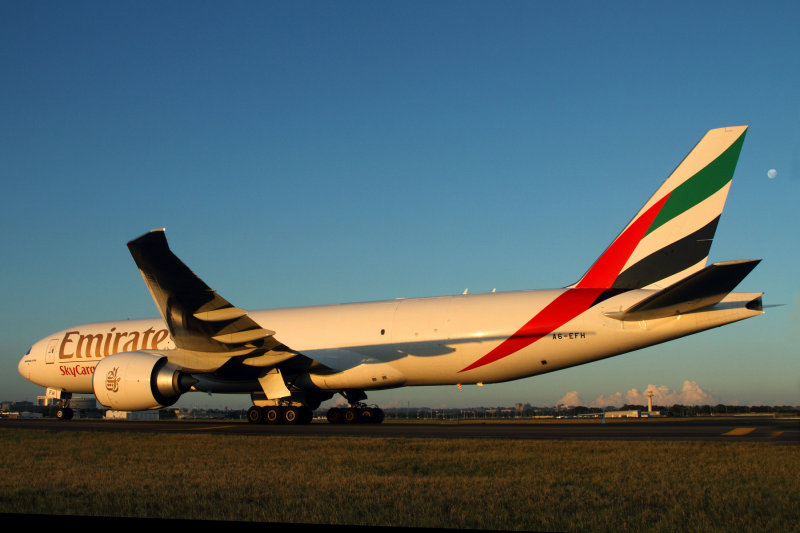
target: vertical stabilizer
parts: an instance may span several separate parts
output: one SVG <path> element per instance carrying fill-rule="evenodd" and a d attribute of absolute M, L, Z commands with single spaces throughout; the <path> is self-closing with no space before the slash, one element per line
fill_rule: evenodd
<path fill-rule="evenodd" d="M 745 136 L 747 126 L 710 129 L 582 278 L 572 288 L 636 289 L 643 288 L 664 288 L 700 270 L 705 267 L 717 224 L 723 208 Z"/>

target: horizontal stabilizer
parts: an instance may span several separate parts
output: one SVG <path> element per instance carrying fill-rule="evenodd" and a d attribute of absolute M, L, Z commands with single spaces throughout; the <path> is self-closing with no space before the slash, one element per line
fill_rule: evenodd
<path fill-rule="evenodd" d="M 715 263 L 661 290 L 623 311 L 607 313 L 606 316 L 619 320 L 634 321 L 674 316 L 684 314 L 716 304 L 724 298 L 750 273 L 761 260 L 739 260 Z"/>

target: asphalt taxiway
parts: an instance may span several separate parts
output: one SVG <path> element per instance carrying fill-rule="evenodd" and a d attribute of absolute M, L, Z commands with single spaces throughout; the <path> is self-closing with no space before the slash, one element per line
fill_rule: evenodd
<path fill-rule="evenodd" d="M 132 421 L 85 419 L 62 421 L 51 419 L 4 419 L 0 424 L 0 428 L 35 429 L 59 431 L 147 432 L 170 433 L 204 433 L 232 435 L 271 435 L 317 437 L 424 438 L 444 439 L 467 438 L 501 439 L 636 441 L 744 441 L 796 445 L 800 444 L 800 419 L 774 418 L 703 418 L 684 419 L 611 420 L 559 421 L 418 421 L 412 422 L 388 420 L 381 424 L 331 424 L 321 421 L 305 425 L 268 425 L 226 420 L 196 420 Z"/>

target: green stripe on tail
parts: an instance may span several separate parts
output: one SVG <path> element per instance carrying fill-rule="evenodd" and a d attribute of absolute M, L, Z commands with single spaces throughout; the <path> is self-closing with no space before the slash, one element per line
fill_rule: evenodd
<path fill-rule="evenodd" d="M 741 151 L 746 132 L 716 159 L 678 187 L 671 193 L 667 201 L 648 230 L 646 235 L 651 233 L 660 226 L 703 201 L 715 193 L 731 181 Z"/>

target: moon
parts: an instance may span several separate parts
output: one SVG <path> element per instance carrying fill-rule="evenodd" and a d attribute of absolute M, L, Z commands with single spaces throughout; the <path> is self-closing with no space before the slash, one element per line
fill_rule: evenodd
<path fill-rule="evenodd" d="M 773 168 L 773 169 L 768 170 L 767 175 L 770 179 L 774 179 L 777 175 L 777 170 Z"/>

